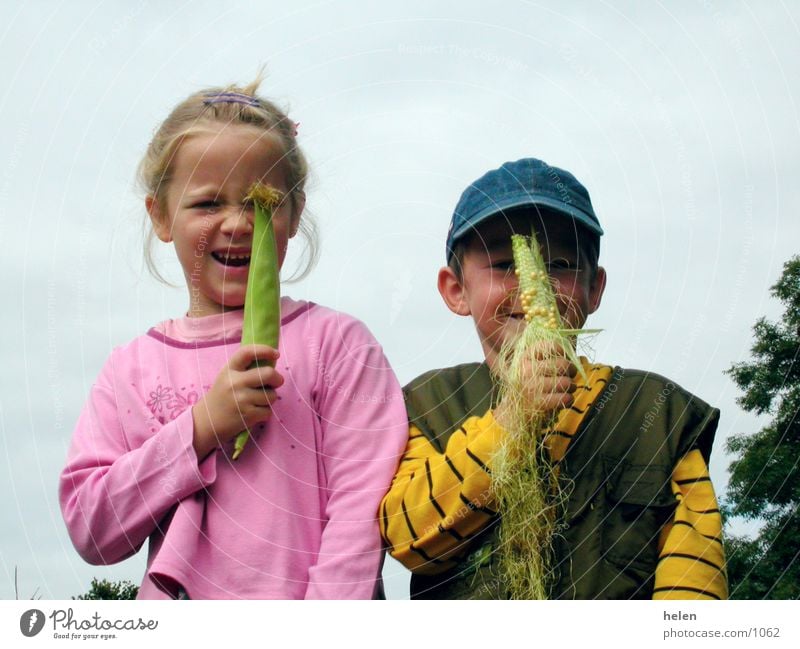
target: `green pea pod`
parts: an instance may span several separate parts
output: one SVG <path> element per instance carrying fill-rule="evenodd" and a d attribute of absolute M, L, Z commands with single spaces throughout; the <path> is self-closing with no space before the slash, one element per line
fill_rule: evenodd
<path fill-rule="evenodd" d="M 279 341 L 280 317 L 280 286 L 277 249 L 272 220 L 274 207 L 280 202 L 283 196 L 279 191 L 257 182 L 250 190 L 247 199 L 254 201 L 255 209 L 253 239 L 245 300 L 242 339 L 242 345 L 261 344 L 277 348 Z M 249 430 L 244 430 L 236 437 L 232 459 L 237 460 L 250 436 Z M 256 361 L 251 367 L 270 365 L 272 363 Z"/>

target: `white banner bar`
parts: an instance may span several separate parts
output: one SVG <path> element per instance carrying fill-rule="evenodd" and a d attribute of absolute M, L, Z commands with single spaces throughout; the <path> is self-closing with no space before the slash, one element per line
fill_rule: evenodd
<path fill-rule="evenodd" d="M 254 647 L 332 647 L 334 642 L 350 648 L 418 647 L 453 646 L 542 646 L 543 642 L 559 647 L 596 646 L 600 643 L 619 643 L 622 647 L 637 643 L 706 647 L 800 647 L 798 602 L 573 602 L 455 602 L 451 601 L 315 602 L 258 601 L 254 602 L 205 601 L 159 602 L 65 601 L 0 601 L 0 643 L 4 647 L 88 646 L 127 647 L 164 647 L 243 649 Z"/>

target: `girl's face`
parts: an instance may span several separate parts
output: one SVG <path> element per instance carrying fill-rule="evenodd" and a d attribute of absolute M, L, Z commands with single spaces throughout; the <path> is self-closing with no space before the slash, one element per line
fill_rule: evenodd
<path fill-rule="evenodd" d="M 285 193 L 288 197 L 273 213 L 279 268 L 283 264 L 289 239 L 296 233 L 302 204 L 293 211 L 281 164 L 282 149 L 263 131 L 243 125 L 221 125 L 206 132 L 189 135 L 179 146 L 171 164 L 172 176 L 162 201 L 148 196 L 146 203 L 157 236 L 164 242 L 173 242 L 186 279 L 190 297 L 189 317 L 200 317 L 242 307 L 244 303 L 252 242 L 254 207 L 245 198 L 251 186 L 258 180 Z"/>

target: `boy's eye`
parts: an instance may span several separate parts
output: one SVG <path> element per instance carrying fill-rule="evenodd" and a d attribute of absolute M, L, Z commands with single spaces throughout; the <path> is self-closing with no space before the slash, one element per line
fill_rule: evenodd
<path fill-rule="evenodd" d="M 557 259 L 546 262 L 546 266 L 548 273 L 569 272 L 577 272 L 580 270 L 577 263 L 566 259 Z"/>
<path fill-rule="evenodd" d="M 513 271 L 514 265 L 513 260 L 504 260 L 502 261 L 496 261 L 492 263 L 492 268 L 498 270 L 505 272 Z"/>

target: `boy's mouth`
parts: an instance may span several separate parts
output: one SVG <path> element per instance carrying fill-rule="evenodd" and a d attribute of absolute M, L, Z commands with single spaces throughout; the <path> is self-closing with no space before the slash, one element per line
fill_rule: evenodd
<path fill-rule="evenodd" d="M 250 261 L 250 254 L 236 254 L 230 253 L 212 252 L 211 255 L 216 261 L 226 266 L 239 267 L 248 265 Z"/>

